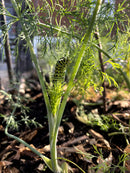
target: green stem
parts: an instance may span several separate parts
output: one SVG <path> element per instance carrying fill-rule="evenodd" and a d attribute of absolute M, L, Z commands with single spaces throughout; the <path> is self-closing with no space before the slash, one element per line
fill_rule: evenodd
<path fill-rule="evenodd" d="M 52 114 L 49 100 L 45 85 L 43 79 L 43 78 L 40 72 L 40 69 L 39 69 L 36 57 L 34 53 L 33 47 L 31 43 L 30 39 L 28 39 L 26 40 L 30 49 L 32 59 L 35 65 L 37 72 L 41 85 L 44 97 L 45 102 L 46 104 L 48 115 L 49 128 L 50 136 L 50 143 L 51 151 L 50 149 L 51 155 L 52 171 L 53 169 L 54 173 L 61 173 L 60 168 L 57 161 L 57 151 L 56 147 L 57 135 L 58 132 L 55 133 L 54 131 L 55 127 L 55 124 L 56 122 Z M 26 34 L 26 38 L 28 38 L 27 36 Z M 58 129 L 56 130 L 58 131 Z"/>
<path fill-rule="evenodd" d="M 15 140 L 16 140 L 21 143 L 27 147 L 37 155 L 42 158 L 44 157 L 46 156 L 44 156 L 34 148 L 32 147 L 27 143 L 21 139 L 9 133 L 8 132 L 8 124 L 5 129 L 5 134 L 9 137 L 14 139 Z"/>
<path fill-rule="evenodd" d="M 50 136 L 50 145 L 51 159 L 52 169 L 54 172 L 55 173 L 60 173 L 61 171 L 57 161 L 57 153 L 56 144 L 57 140 L 58 128 L 56 133 L 54 130 L 55 130 L 55 125 L 56 121 L 53 116 L 51 110 L 50 104 L 48 96 L 44 82 L 38 66 L 37 60 L 35 55 L 34 52 L 30 39 L 28 39 L 26 40 L 30 49 L 32 59 L 35 65 L 39 79 L 41 84 L 42 90 L 44 97 L 45 102 L 46 104 L 48 115 L 49 128 Z M 28 38 L 27 36 L 26 34 L 26 38 Z"/>
<path fill-rule="evenodd" d="M 128 133 L 120 132 L 111 132 L 113 133 L 109 133 L 108 136 L 121 135 L 128 135 L 129 137 L 129 134 Z"/>
<path fill-rule="evenodd" d="M 85 35 L 84 38 L 84 39 L 82 43 L 81 42 L 82 46 L 79 53 L 78 57 L 74 66 L 74 68 L 71 75 L 68 85 L 67 89 L 64 96 L 63 100 L 59 109 L 59 111 L 57 117 L 55 130 L 55 134 L 54 137 L 57 138 L 58 129 L 60 124 L 61 120 L 64 110 L 64 109 L 66 105 L 67 99 L 73 86 L 73 82 L 74 80 L 78 70 L 83 57 L 84 53 L 86 49 L 86 46 L 91 34 L 93 27 L 96 17 L 97 14 L 101 3 L 101 0 L 97 0 L 97 3 L 95 8 L 93 14 L 90 26 L 89 26 L 88 30 Z M 54 139 L 54 143 L 52 144 L 56 145 L 56 139 Z M 55 147 L 54 145 L 53 147 Z"/>
<path fill-rule="evenodd" d="M 14 8 L 16 13 L 19 18 L 21 14 L 18 6 L 16 1 L 15 0 L 11 0 L 11 2 L 13 6 L 13 8 Z"/>
<path fill-rule="evenodd" d="M 43 155 L 34 148 L 32 147 L 27 143 L 23 140 L 18 137 L 17 137 L 13 135 L 8 132 L 8 128 L 10 125 L 12 117 L 13 117 L 16 110 L 17 106 L 15 106 L 11 114 L 7 125 L 6 124 L 5 133 L 8 137 L 12 138 L 17 141 L 21 143 L 25 146 L 29 148 L 30 150 L 43 159 L 47 166 L 52 170 L 52 166 L 50 162 L 50 158 L 49 160 L 46 156 Z"/>
<path fill-rule="evenodd" d="M 27 42 L 27 44 L 29 48 L 31 54 L 31 58 L 33 62 L 35 65 L 36 70 L 38 75 L 38 77 L 40 81 L 41 85 L 44 98 L 47 110 L 49 121 L 51 124 L 50 124 L 52 127 L 53 123 L 53 119 L 51 117 L 51 109 L 48 95 L 45 84 L 43 78 L 42 74 L 41 73 L 39 65 L 37 61 L 37 58 L 34 52 L 33 46 L 30 38 L 28 35 L 27 30 L 26 32 L 26 27 L 27 26 L 23 25 L 22 26 L 25 36 L 25 38 Z M 18 5 L 17 4 L 15 0 L 11 0 L 13 6 L 15 10 L 18 17 L 20 18 L 21 14 L 19 11 Z"/>
<path fill-rule="evenodd" d="M 45 28 L 51 29 L 57 32 L 59 32 L 67 35 L 71 35 L 69 32 L 61 30 L 63 29 L 59 27 L 59 28 L 54 26 L 42 23 L 39 21 L 37 23 L 38 26 Z"/>
<path fill-rule="evenodd" d="M 35 66 L 38 76 L 39 79 L 41 84 L 43 94 L 47 110 L 47 112 L 50 116 L 51 114 L 51 109 L 48 95 L 44 80 L 43 79 L 43 78 L 39 65 L 37 61 L 37 58 L 34 52 L 33 46 L 31 40 L 27 34 L 28 33 L 24 32 L 26 38 L 27 44 L 29 47 L 29 48 L 31 55 L 32 61 L 34 62 Z M 24 30 L 25 32 L 25 29 Z"/>
<path fill-rule="evenodd" d="M 57 157 L 57 150 L 56 145 L 57 141 L 58 129 L 55 131 L 55 125 L 53 128 L 53 132 L 52 133 L 54 134 L 50 134 L 51 137 L 50 142 L 50 146 L 51 150 L 50 148 L 51 156 L 52 161 L 51 159 L 52 166 L 52 170 L 53 168 L 54 173 L 61 173 L 62 171 L 63 170 L 59 167 Z"/>
<path fill-rule="evenodd" d="M 91 22 L 89 26 L 88 30 L 85 35 L 84 38 L 84 39 L 81 44 L 82 44 L 81 49 L 80 48 L 79 54 L 74 66 L 71 76 L 69 81 L 68 86 L 66 91 L 62 102 L 58 113 L 57 120 L 56 128 L 57 130 L 60 124 L 63 113 L 66 103 L 68 97 L 73 86 L 73 84 L 74 80 L 79 68 L 81 62 L 86 49 L 86 46 L 91 34 L 93 28 L 97 13 L 98 13 L 101 3 L 101 0 L 97 0 L 97 1 L 92 17 Z"/>
<path fill-rule="evenodd" d="M 83 42 L 82 43 L 81 42 L 82 46 L 79 53 L 78 57 L 74 66 L 74 68 L 70 78 L 70 81 L 69 81 L 67 89 L 62 102 L 60 107 L 59 110 L 57 117 L 56 124 L 54 131 L 54 139 L 53 137 L 51 145 L 52 149 L 51 147 L 52 152 L 51 155 L 52 153 L 52 158 L 56 157 L 55 158 L 53 165 L 54 163 L 54 167 L 56 163 L 55 163 L 57 159 L 56 146 L 56 142 L 57 138 L 58 130 L 61 120 L 63 113 L 66 103 L 68 97 L 73 86 L 73 82 L 78 70 L 83 57 L 84 53 L 86 49 L 86 45 L 90 37 L 93 27 L 96 17 L 97 14 L 101 3 L 101 0 L 98 0 L 95 8 L 93 14 L 92 18 L 91 23 L 87 32 L 85 35 Z"/>

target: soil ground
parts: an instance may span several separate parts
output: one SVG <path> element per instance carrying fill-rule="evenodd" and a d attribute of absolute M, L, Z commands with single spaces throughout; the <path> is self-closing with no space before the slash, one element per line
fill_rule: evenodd
<path fill-rule="evenodd" d="M 114 172 L 112 173 L 130 172 L 130 162 L 128 158 L 125 162 L 125 152 L 128 156 L 130 153 L 130 147 L 129 143 L 130 135 L 129 131 L 130 107 L 130 93 L 126 90 L 118 91 L 114 89 L 107 89 L 107 95 L 108 109 L 105 116 L 103 116 L 103 110 L 101 102 L 102 99 L 100 95 L 96 95 L 92 90 L 86 99 L 79 103 L 79 94 L 69 98 L 66 106 L 61 124 L 59 128 L 59 133 L 57 141 L 57 145 L 58 157 L 67 159 L 75 163 L 86 172 L 93 173 Z M 42 125 L 42 127 L 36 127 L 31 124 L 29 129 L 21 119 L 24 114 L 22 106 L 17 108 L 15 116 L 15 120 L 20 122 L 18 131 L 14 130 L 10 130 L 9 132 L 19 137 L 29 143 L 33 147 L 50 158 L 49 134 L 48 131 L 48 125 L 45 105 L 40 86 L 37 81 L 31 81 L 22 94 L 21 92 L 21 105 L 30 109 L 30 111 L 27 111 L 27 116 L 31 119 L 35 118 L 36 121 Z M 2 93 L 0 96 L 0 113 L 5 116 L 0 118 L 0 173 L 40 173 L 44 172 L 47 173 L 51 172 L 40 158 L 26 147 L 14 140 L 6 136 L 4 132 L 5 128 L 5 121 L 12 112 L 11 106 L 6 97 Z M 82 171 L 73 164 L 69 162 L 70 172 L 79 173 Z M 7 92 L 12 94 L 14 101 L 16 101 L 18 93 L 16 89 L 12 89 Z M 64 161 L 59 158 L 60 165 Z"/>

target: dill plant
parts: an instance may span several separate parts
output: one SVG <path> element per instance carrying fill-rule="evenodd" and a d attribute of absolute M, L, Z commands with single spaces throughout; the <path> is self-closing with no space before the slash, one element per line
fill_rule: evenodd
<path fill-rule="evenodd" d="M 76 76 L 76 82 L 75 86 L 74 86 L 76 90 L 77 90 L 79 94 L 84 95 L 89 87 L 92 86 L 93 86 L 96 91 L 99 87 L 99 90 L 101 90 L 100 84 L 101 82 L 101 73 L 99 69 L 99 65 L 97 64 L 96 63 L 96 58 L 93 53 L 93 51 L 90 45 L 85 52 L 85 54 L 83 58 L 83 62 L 82 60 L 80 67 Z"/>
<path fill-rule="evenodd" d="M 42 125 L 40 123 L 36 122 L 35 118 L 31 119 L 30 120 L 28 115 L 27 117 L 27 113 L 30 111 L 29 107 L 26 106 L 22 103 L 25 101 L 27 101 L 26 98 L 22 97 L 19 93 L 14 96 L 13 95 L 6 92 L 2 90 L 0 90 L 0 93 L 5 96 L 6 102 L 8 103 L 6 103 L 8 107 L 9 110 L 12 111 L 11 115 L 4 115 L 0 113 L 0 119 L 1 117 L 6 124 L 7 124 L 9 129 L 12 130 L 19 130 L 19 126 L 20 128 L 21 124 L 25 124 L 26 127 L 30 128 L 32 125 L 36 127 L 42 127 Z M 21 114 L 19 119 L 15 114 L 18 109 Z"/>
<path fill-rule="evenodd" d="M 22 29 L 19 35 L 19 38 L 22 39 L 26 40 L 27 46 L 29 48 L 31 56 L 32 61 L 34 64 L 40 81 L 47 110 L 47 114 L 49 127 L 49 131 L 50 149 L 51 159 L 50 159 L 37 151 L 36 149 L 32 148 L 29 144 L 17 137 L 13 135 L 8 132 L 8 130 L 9 124 L 11 120 L 10 118 L 9 122 L 6 127 L 5 131 L 6 135 L 22 143 L 29 148 L 40 157 L 41 157 L 50 169 L 55 173 L 68 172 L 67 168 L 58 164 L 57 152 L 56 145 L 57 140 L 58 130 L 62 117 L 67 100 L 68 97 L 72 88 L 73 88 L 73 83 L 81 63 L 86 50 L 87 44 L 91 35 L 97 14 L 100 8 L 101 2 L 101 0 L 97 0 L 96 2 L 90 3 L 92 5 L 89 7 L 94 7 L 93 13 L 89 8 L 89 12 L 91 13 L 89 20 L 92 21 L 88 23 L 88 27 L 84 22 L 84 30 L 82 34 L 82 38 L 79 42 L 79 44 L 76 48 L 76 53 L 72 56 L 76 58 L 74 58 L 74 62 L 73 67 L 70 71 L 70 75 L 66 91 L 63 92 L 64 81 L 59 80 L 58 78 L 55 82 L 55 74 L 52 85 L 48 90 L 46 87 L 45 82 L 43 78 L 38 60 L 34 52 L 32 41 L 32 36 L 38 32 L 42 33 L 40 28 L 43 27 L 48 31 L 49 29 L 60 35 L 60 33 L 69 35 L 73 35 L 72 34 L 65 31 L 61 28 L 52 26 L 52 16 L 54 12 L 57 5 L 52 2 L 54 1 L 51 1 L 51 6 L 46 0 L 44 3 L 45 6 L 48 7 L 48 15 L 50 22 L 50 24 L 46 23 L 41 23 L 39 19 L 38 18 L 38 14 L 40 11 L 38 8 L 35 12 L 35 9 L 29 0 L 25 1 L 27 9 L 25 8 L 22 12 L 22 2 L 24 1 L 19 1 L 11 0 L 11 2 L 16 13 L 16 16 L 12 16 L 13 20 L 12 24 L 19 21 L 21 23 L 21 27 Z M 14 107 L 12 114 L 13 115 L 16 109 L 16 107 Z M 81 21 L 77 18 L 75 21 L 75 28 L 76 26 L 76 20 Z M 60 22 L 56 21 L 56 25 L 58 22 L 60 27 Z M 9 15 L 8 11 L 5 15 Z M 65 72 L 66 70 L 66 65 L 64 70 Z M 85 16 L 81 16 L 83 20 L 83 18 Z M 85 172 L 82 170 L 81 168 L 82 172 Z M 65 5 L 64 3 L 63 6 Z M 78 18 L 78 13 L 77 16 Z"/>

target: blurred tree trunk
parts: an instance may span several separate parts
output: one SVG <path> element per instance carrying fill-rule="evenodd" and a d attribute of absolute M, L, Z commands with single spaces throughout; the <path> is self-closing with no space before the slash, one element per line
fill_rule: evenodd
<path fill-rule="evenodd" d="M 10 83 L 13 83 L 13 71 L 11 58 L 11 54 L 9 41 L 9 37 L 8 32 L 5 31 L 7 30 L 6 21 L 6 16 L 4 15 L 0 15 L 0 18 L 1 24 L 3 27 L 2 28 L 2 32 L 6 32 L 5 42 L 4 43 L 5 52 L 6 58 L 7 67 L 9 79 Z M 3 9 L 5 8 L 4 0 L 0 0 L 0 3 Z"/>

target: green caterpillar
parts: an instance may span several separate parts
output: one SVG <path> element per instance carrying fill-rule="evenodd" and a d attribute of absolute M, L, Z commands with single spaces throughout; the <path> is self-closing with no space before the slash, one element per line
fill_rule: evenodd
<path fill-rule="evenodd" d="M 68 64 L 69 61 L 68 58 L 63 58 L 65 57 L 61 58 L 60 57 L 60 61 L 59 59 L 56 64 L 54 73 L 53 78 L 53 83 L 52 87 L 51 87 L 49 92 L 50 98 L 50 102 L 53 116 L 55 116 L 57 112 L 59 105 L 61 101 L 61 99 L 63 95 L 63 86 L 65 79 L 65 74 L 66 68 Z"/>
<path fill-rule="evenodd" d="M 66 68 L 68 64 L 69 60 L 68 58 L 62 57 L 61 59 L 60 57 L 60 61 L 59 59 L 56 64 L 53 78 L 53 82 L 55 83 L 57 81 L 61 82 L 64 81 Z"/>

